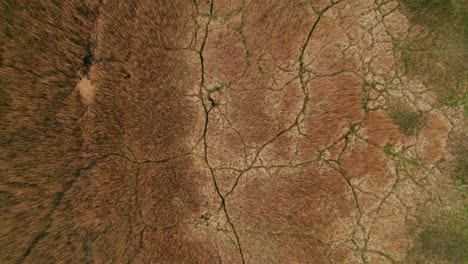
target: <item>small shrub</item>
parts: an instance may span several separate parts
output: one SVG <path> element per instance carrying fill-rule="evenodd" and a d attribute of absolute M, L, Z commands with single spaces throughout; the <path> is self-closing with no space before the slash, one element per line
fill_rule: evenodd
<path fill-rule="evenodd" d="M 399 111 L 391 113 L 390 116 L 393 119 L 394 123 L 398 125 L 401 132 L 406 135 L 414 135 L 419 130 L 422 125 L 420 119 L 421 119 L 420 114 L 416 112 L 406 111 L 402 110 L 404 111 Z"/>
<path fill-rule="evenodd" d="M 393 144 L 391 143 L 387 143 L 384 147 L 383 152 L 384 150 L 384 152 L 387 156 L 392 157 L 396 156 L 396 155 L 393 150 Z"/>

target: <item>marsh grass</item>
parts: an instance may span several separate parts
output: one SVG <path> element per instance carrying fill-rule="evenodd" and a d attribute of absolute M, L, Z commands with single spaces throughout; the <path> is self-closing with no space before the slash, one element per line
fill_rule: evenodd
<path fill-rule="evenodd" d="M 447 26 L 452 23 L 456 20 L 460 19 L 460 15 L 466 12 L 466 4 L 461 0 L 400 0 L 402 3 L 403 10 L 410 14 L 410 18 L 413 22 L 421 24 L 425 24 L 434 28 L 434 27 Z"/>
<path fill-rule="evenodd" d="M 463 185 L 467 185 L 468 183 L 468 150 L 465 146 L 457 158 L 457 165 L 455 169 L 455 176 L 459 183 Z"/>
<path fill-rule="evenodd" d="M 452 212 L 445 212 L 439 216 L 434 220 L 430 221 L 423 229 L 415 241 L 415 245 L 408 255 L 408 259 L 409 263 L 467 263 L 468 259 L 468 209 L 465 208 L 460 211 Z"/>
<path fill-rule="evenodd" d="M 464 142 L 466 141 L 462 134 L 458 137 L 455 137 L 450 139 L 452 142 L 452 154 L 455 158 L 449 162 L 447 167 L 454 180 L 457 185 L 466 186 L 468 183 L 468 144 Z"/>
<path fill-rule="evenodd" d="M 466 55 L 468 48 L 468 40 L 466 31 L 468 26 L 468 2 L 459 0 L 401 0 L 400 10 L 407 15 L 412 24 L 424 26 L 429 32 L 428 36 L 415 39 L 408 40 L 404 43 L 398 44 L 401 49 L 402 59 L 408 75 L 422 77 L 426 84 L 434 90 L 437 95 L 439 106 L 457 107 L 463 106 L 466 115 L 468 106 L 467 93 L 467 80 Z"/>

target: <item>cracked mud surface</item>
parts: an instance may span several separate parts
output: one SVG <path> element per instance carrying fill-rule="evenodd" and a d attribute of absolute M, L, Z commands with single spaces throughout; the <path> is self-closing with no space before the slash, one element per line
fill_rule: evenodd
<path fill-rule="evenodd" d="M 468 262 L 466 220 L 467 147 L 467 103 L 464 32 L 458 34 L 456 21 L 465 21 L 467 6 L 461 1 L 426 1 L 437 4 L 417 7 L 405 0 L 344 0 L 252 1 L 244 0 L 144 1 L 89 0 L 57 1 L 7 1 L 0 3 L 0 263 L 463 263 Z M 452 30 L 437 30 L 427 22 L 427 13 L 436 18 L 440 6 L 450 9 Z"/>

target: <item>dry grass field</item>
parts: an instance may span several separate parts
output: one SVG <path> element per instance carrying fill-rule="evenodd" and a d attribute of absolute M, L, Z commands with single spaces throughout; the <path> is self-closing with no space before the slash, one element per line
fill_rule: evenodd
<path fill-rule="evenodd" d="M 361 264 L 398 263 L 468 263 L 468 134 L 467 47 L 468 3 L 462 0 L 165 0 L 1 0 L 0 5 L 0 263 L 150 263 L 173 264 L 197 263 L 286 264 L 357 263 Z"/>

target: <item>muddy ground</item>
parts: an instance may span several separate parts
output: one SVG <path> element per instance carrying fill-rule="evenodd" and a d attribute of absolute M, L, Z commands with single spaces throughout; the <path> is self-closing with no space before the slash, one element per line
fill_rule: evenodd
<path fill-rule="evenodd" d="M 467 263 L 467 131 L 466 27 L 467 7 L 464 1 L 434 0 L 427 1 L 363 0 L 291 0 L 261 1 L 237 0 L 152 1 L 90 0 L 50 1 L 2 0 L 0 10 L 0 263 L 387 263 Z"/>

